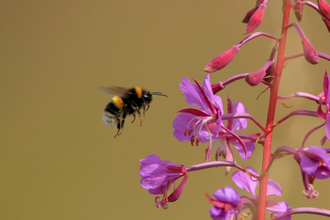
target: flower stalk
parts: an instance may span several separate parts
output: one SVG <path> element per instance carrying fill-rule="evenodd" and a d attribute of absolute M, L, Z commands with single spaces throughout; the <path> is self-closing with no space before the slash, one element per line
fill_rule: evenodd
<path fill-rule="evenodd" d="M 291 6 L 289 0 L 285 0 L 283 10 L 284 8 L 282 26 L 282 30 L 281 35 L 283 36 L 279 41 L 279 50 L 277 58 L 276 69 L 275 75 L 273 77 L 273 82 L 270 86 L 270 97 L 267 118 L 266 132 L 265 137 L 263 154 L 262 171 L 265 171 L 269 164 L 271 157 L 271 147 L 273 131 L 273 126 L 275 116 L 275 112 L 277 101 L 278 93 L 281 77 L 282 72 L 284 65 L 285 55 L 284 57 L 285 52 L 287 37 L 287 31 L 286 27 L 289 23 L 290 10 Z M 269 172 L 264 172 L 260 180 L 259 200 L 258 215 L 258 220 L 264 220 L 265 218 L 266 199 L 268 176 Z"/>

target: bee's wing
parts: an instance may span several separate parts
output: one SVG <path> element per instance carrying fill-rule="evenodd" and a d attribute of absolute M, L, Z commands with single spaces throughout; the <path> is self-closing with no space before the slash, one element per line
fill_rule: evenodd
<path fill-rule="evenodd" d="M 122 96 L 127 93 L 127 89 L 122 87 L 119 87 L 114 86 L 110 87 L 100 87 L 101 90 L 108 95 L 113 96 Z"/>

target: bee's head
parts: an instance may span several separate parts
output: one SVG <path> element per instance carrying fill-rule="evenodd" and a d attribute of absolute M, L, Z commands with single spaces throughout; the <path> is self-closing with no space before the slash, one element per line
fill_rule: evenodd
<path fill-rule="evenodd" d="M 167 97 L 167 95 L 163 94 L 160 92 L 155 92 L 151 93 L 149 92 L 145 92 L 143 95 L 143 99 L 145 103 L 146 107 L 147 105 L 147 110 L 148 110 L 151 104 L 152 100 L 152 95 L 156 95 L 163 96 Z"/>
<path fill-rule="evenodd" d="M 149 105 L 152 101 L 152 95 L 154 95 L 149 92 L 145 92 L 143 95 L 143 99 L 146 105 Z"/>

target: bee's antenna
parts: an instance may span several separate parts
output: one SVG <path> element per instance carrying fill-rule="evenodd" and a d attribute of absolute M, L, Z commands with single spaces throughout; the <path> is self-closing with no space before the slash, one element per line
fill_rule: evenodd
<path fill-rule="evenodd" d="M 153 92 L 152 95 L 156 95 L 168 97 L 167 95 L 163 94 L 161 93 L 163 92 Z"/>

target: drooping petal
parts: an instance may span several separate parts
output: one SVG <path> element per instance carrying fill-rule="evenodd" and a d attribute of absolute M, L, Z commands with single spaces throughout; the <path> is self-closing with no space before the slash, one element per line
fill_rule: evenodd
<path fill-rule="evenodd" d="M 290 211 L 291 209 L 289 205 L 283 201 L 278 203 L 277 204 L 277 205 L 270 207 L 266 207 L 266 210 L 272 213 L 274 213 L 274 216 L 277 217 L 278 217 Z M 283 220 L 291 220 L 291 215 L 288 216 L 284 218 L 281 219 Z"/>
<path fill-rule="evenodd" d="M 230 210 L 226 212 L 222 209 L 216 207 L 212 207 L 210 210 L 210 214 L 212 219 L 215 220 L 229 220 L 232 215 L 233 215 L 234 211 L 235 210 Z"/>
<path fill-rule="evenodd" d="M 281 197 L 282 195 L 282 189 L 280 185 L 281 184 L 279 184 L 273 180 L 272 179 L 268 179 L 267 190 L 267 194 L 266 194 L 267 196 L 274 195 Z"/>
<path fill-rule="evenodd" d="M 160 187 L 161 186 L 163 185 L 166 178 L 166 176 L 165 175 L 162 175 L 158 176 L 154 176 L 151 178 L 145 177 L 147 178 L 142 178 L 140 182 L 142 187 L 145 189 L 152 189 L 157 191 L 152 194 L 157 194 L 155 195 L 161 194 Z"/>
<path fill-rule="evenodd" d="M 240 143 L 236 141 L 231 141 L 231 142 L 238 151 L 240 155 L 240 156 L 243 160 L 247 160 L 247 159 L 251 158 L 252 155 L 255 149 L 255 143 L 249 142 L 245 142 L 245 145 L 247 150 L 247 154 L 245 154 L 245 152 Z"/>
<path fill-rule="evenodd" d="M 168 198 L 168 200 L 169 202 L 173 202 L 177 200 L 181 195 L 183 191 L 185 185 L 188 177 L 188 174 L 186 175 L 185 176 L 179 185 L 172 193 Z"/>
<path fill-rule="evenodd" d="M 258 181 L 254 179 L 256 178 L 251 177 L 247 174 L 244 172 L 240 171 L 236 171 L 232 176 L 232 179 L 238 187 L 244 190 L 249 192 L 255 199 L 256 197 L 256 195 L 255 190 L 258 184 Z M 258 175 L 258 174 L 253 168 L 249 167 L 245 168 L 251 173 Z M 251 178 L 254 180 L 256 181 L 252 181 Z"/>
<path fill-rule="evenodd" d="M 236 118 L 238 119 L 233 119 L 233 124 L 232 131 L 241 130 L 246 128 L 247 126 L 247 119 L 245 118 Z M 235 102 L 233 106 L 233 113 L 246 113 L 246 109 L 242 103 L 240 102 Z"/>
<path fill-rule="evenodd" d="M 300 156 L 300 167 L 302 171 L 303 172 L 309 175 L 313 175 L 313 174 L 317 169 L 319 165 L 317 161 L 311 159 L 303 154 L 299 154 Z"/>
<path fill-rule="evenodd" d="M 309 146 L 307 151 L 318 156 L 319 157 L 323 159 L 326 164 L 330 164 L 330 156 L 324 148 L 317 146 Z"/>
<path fill-rule="evenodd" d="M 330 177 L 330 167 L 328 166 L 323 166 L 321 167 L 315 171 L 314 175 L 313 176 L 318 179 L 326 179 Z"/>
<path fill-rule="evenodd" d="M 231 187 L 227 186 L 227 187 L 216 190 L 216 192 L 212 195 L 214 196 L 216 200 L 226 203 L 229 203 L 236 206 L 238 205 L 241 199 L 240 195 L 239 194 L 236 190 Z"/>

